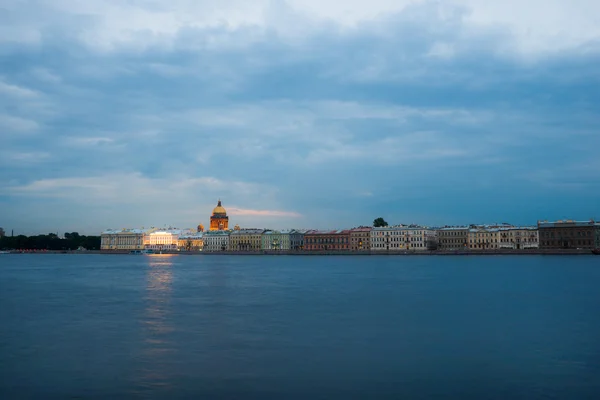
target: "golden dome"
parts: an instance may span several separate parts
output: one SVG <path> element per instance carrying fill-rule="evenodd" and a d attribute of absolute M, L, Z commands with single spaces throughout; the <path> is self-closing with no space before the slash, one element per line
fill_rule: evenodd
<path fill-rule="evenodd" d="M 222 214 L 226 214 L 226 212 L 225 208 L 223 208 L 221 204 L 221 200 L 219 200 L 217 205 L 213 210 L 213 215 Z"/>

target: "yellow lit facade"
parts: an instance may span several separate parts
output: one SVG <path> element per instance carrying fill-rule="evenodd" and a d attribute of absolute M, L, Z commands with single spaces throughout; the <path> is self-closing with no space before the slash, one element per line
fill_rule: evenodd
<path fill-rule="evenodd" d="M 228 217 L 226 211 L 224 207 L 222 207 L 221 200 L 218 200 L 218 204 L 213 210 L 213 212 L 210 218 L 210 231 L 224 231 L 228 230 Z"/>
<path fill-rule="evenodd" d="M 149 233 L 144 236 L 144 249 L 161 250 L 177 250 L 178 241 L 179 239 L 180 231 L 154 231 Z"/>
<path fill-rule="evenodd" d="M 194 235 L 183 235 L 178 238 L 178 242 L 177 246 L 179 251 L 202 251 L 204 246 L 203 234 L 198 233 Z"/>

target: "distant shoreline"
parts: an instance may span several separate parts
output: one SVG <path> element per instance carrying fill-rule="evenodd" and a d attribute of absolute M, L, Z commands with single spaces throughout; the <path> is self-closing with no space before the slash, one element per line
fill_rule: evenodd
<path fill-rule="evenodd" d="M 140 254 L 149 256 L 160 255 L 205 256 L 243 255 L 246 256 L 252 255 L 253 256 L 469 256 L 504 255 L 592 255 L 592 249 L 536 249 L 534 250 L 482 250 L 448 251 L 437 250 L 431 251 L 363 251 L 266 251 L 249 252 L 233 251 L 209 252 L 163 251 L 162 253 L 148 254 Z M 123 255 L 141 255 L 139 254 L 130 254 L 130 250 L 118 251 L 113 250 L 107 251 L 99 251 L 95 250 L 87 251 L 50 251 L 9 251 L 9 254 L 58 254 L 73 255 L 80 254 Z"/>

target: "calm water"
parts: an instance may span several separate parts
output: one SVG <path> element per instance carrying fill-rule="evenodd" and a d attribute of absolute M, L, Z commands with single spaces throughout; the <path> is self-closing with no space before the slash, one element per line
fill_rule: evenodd
<path fill-rule="evenodd" d="M 600 398 L 600 257 L 507 256 L 489 257 L 341 257 L 22 255 L 0 255 L 0 398 L 136 398 L 277 399 L 458 398 L 465 399 Z"/>

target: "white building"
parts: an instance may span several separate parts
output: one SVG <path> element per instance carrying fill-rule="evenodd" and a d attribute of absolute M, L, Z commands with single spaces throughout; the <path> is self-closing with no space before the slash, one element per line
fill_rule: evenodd
<path fill-rule="evenodd" d="M 437 245 L 437 232 L 430 228 L 418 226 L 401 226 L 384 227 L 374 228 L 371 232 L 371 251 L 423 251 L 435 249 Z"/>
<path fill-rule="evenodd" d="M 228 250 L 230 235 L 229 237 L 230 231 L 220 231 L 217 230 L 213 231 L 209 231 L 204 233 L 203 240 L 203 252 L 219 252 Z"/>
<path fill-rule="evenodd" d="M 179 237 L 182 233 L 182 230 L 172 229 L 166 230 L 154 230 L 147 232 L 144 236 L 144 248 L 147 249 L 163 251 L 176 251 L 178 248 L 178 243 Z"/>
<path fill-rule="evenodd" d="M 147 230 L 139 229 L 128 229 L 114 230 L 110 229 L 101 233 L 101 250 L 142 250 L 144 247 L 144 237 Z"/>

